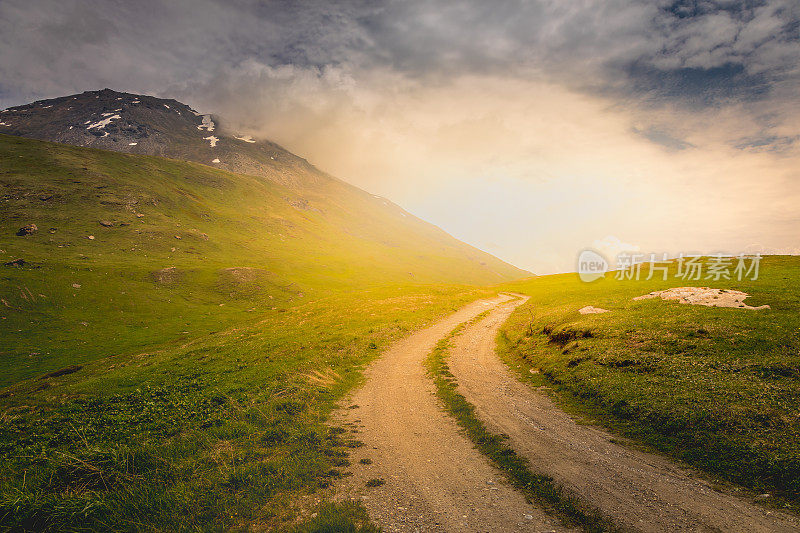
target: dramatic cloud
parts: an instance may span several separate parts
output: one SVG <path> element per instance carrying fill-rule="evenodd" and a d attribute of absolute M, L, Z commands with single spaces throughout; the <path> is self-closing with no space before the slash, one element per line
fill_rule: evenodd
<path fill-rule="evenodd" d="M 217 112 L 242 133 L 269 137 L 356 184 L 386 196 L 466 240 L 538 272 L 572 268 L 577 250 L 611 234 L 646 251 L 742 249 L 750 244 L 770 249 L 796 249 L 800 180 L 800 5 L 794 0 L 733 0 L 457 1 L 234 1 L 190 0 L 152 1 L 2 0 L 0 8 L 0 107 L 101 87 L 175 97 L 204 110 Z"/>

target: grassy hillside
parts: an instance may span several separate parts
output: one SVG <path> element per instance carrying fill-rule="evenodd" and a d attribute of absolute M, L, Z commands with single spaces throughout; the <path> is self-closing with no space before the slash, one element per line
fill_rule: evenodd
<path fill-rule="evenodd" d="M 518 276 L 523 272 L 446 235 L 442 231 L 356 189 L 332 180 L 310 191 L 289 190 L 266 179 L 233 174 L 192 163 L 79 148 L 0 135 L 0 261 L 5 264 L 22 258 L 23 266 L 0 266 L 0 311 L 3 340 L 0 355 L 4 362 L 0 386 L 101 356 L 125 353 L 165 342 L 181 345 L 188 340 L 250 319 L 251 315 L 280 310 L 331 294 L 391 284 L 410 285 L 453 283 L 484 285 Z M 34 223 L 39 230 L 28 236 L 15 236 L 19 227 Z"/>
<path fill-rule="evenodd" d="M 387 202 L 333 180 L 307 190 L 288 189 L 268 179 L 234 174 L 197 164 L 60 145 L 16 137 L 0 136 L 0 390 L 0 530 L 225 530 L 256 527 L 306 529 L 363 520 L 358 508 L 324 507 L 310 524 L 296 522 L 297 509 L 314 509 L 314 500 L 347 463 L 347 448 L 359 445 L 350 435 L 328 429 L 324 422 L 335 401 L 360 378 L 359 370 L 393 340 L 490 291 L 476 286 L 519 276 L 519 270 L 458 241 Z M 39 229 L 23 237 L 15 233 L 30 223 Z"/>
<path fill-rule="evenodd" d="M 596 418 L 625 435 L 633 437 L 695 465 L 761 492 L 778 505 L 796 505 L 800 497 L 800 318 L 800 257 L 768 257 L 763 261 L 758 281 L 687 282 L 670 277 L 669 281 L 617 281 L 609 278 L 589 284 L 581 283 L 575 274 L 542 277 L 511 285 L 507 288 L 531 295 L 530 301 L 513 314 L 500 336 L 503 356 L 532 383 L 550 385 L 567 405 Z M 669 287 L 688 285 L 741 290 L 752 295 L 744 302 L 753 306 L 769 304 L 772 309 L 755 311 L 732 308 L 712 308 L 653 299 L 634 302 L 631 298 Z M 577 310 L 588 305 L 609 309 L 608 313 L 582 316 Z"/>

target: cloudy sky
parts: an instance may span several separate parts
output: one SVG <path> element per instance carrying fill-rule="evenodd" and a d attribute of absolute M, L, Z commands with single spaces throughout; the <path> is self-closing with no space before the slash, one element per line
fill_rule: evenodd
<path fill-rule="evenodd" d="M 630 247 L 646 252 L 800 252 L 800 7 L 797 0 L 689 0 L 327 1 L 172 0 L 156 1 L 0 0 L 0 109 L 39 99 L 106 87 L 178 99 L 204 111 L 219 114 L 240 131 L 275 140 L 329 172 L 393 201 L 466 241 L 535 272 L 572 271 L 578 251 L 592 245 L 609 254 Z"/>

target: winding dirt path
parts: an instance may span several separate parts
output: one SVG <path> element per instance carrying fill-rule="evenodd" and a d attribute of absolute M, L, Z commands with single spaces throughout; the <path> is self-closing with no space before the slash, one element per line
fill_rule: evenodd
<path fill-rule="evenodd" d="M 461 433 L 455 421 L 444 412 L 434 394 L 434 387 L 422 364 L 439 340 L 460 324 L 510 298 L 502 297 L 474 302 L 432 326 L 396 343 L 366 371 L 367 383 L 352 395 L 348 408 L 340 410 L 339 422 L 359 430 L 354 436 L 366 445 L 353 449 L 350 459 L 352 475 L 336 484 L 339 499 L 361 499 L 372 519 L 386 531 L 505 532 L 518 531 L 564 531 L 558 520 L 526 502 L 523 496 L 505 482 L 505 478 L 472 445 Z M 386 483 L 376 487 L 367 487 L 367 481 L 380 478 Z M 370 460 L 371 464 L 361 464 L 360 459 Z"/>
<path fill-rule="evenodd" d="M 690 470 L 679 466 L 662 457 L 638 451 L 613 443 L 611 435 L 599 428 L 578 424 L 556 406 L 548 397 L 516 379 L 495 353 L 495 338 L 499 327 L 521 301 L 495 307 L 487 317 L 467 328 L 454 341 L 448 361 L 450 369 L 457 379 L 459 390 L 476 408 L 477 414 L 492 432 L 510 435 L 509 444 L 530 461 L 534 470 L 550 475 L 561 485 L 626 529 L 649 532 L 680 531 L 769 532 L 800 531 L 800 522 L 795 517 L 761 508 L 739 497 L 717 491 Z"/>

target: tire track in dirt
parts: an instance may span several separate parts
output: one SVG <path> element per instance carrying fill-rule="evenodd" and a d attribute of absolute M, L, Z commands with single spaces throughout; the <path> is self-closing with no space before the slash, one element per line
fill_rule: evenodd
<path fill-rule="evenodd" d="M 498 329 L 520 301 L 495 307 L 487 317 L 469 326 L 454 339 L 448 360 L 448 366 L 457 379 L 459 392 L 476 407 L 476 413 L 491 432 L 509 435 L 508 444 L 529 460 L 535 471 L 552 476 L 558 484 L 626 529 L 648 532 L 681 531 L 773 532 L 800 530 L 800 521 L 793 516 L 759 507 L 740 497 L 718 491 L 691 471 L 660 456 L 631 449 L 614 443 L 611 435 L 600 428 L 578 424 L 542 393 L 519 381 L 495 353 L 495 340 Z"/>
<path fill-rule="evenodd" d="M 365 445 L 353 450 L 350 458 L 353 474 L 337 483 L 337 499 L 357 499 L 362 501 L 374 522 L 387 531 L 492 532 L 529 531 L 565 531 L 557 518 L 526 502 L 525 497 L 508 484 L 500 471 L 494 468 L 461 432 L 456 422 L 444 412 L 435 394 L 435 388 L 422 363 L 438 342 L 460 324 L 497 305 L 510 300 L 507 295 L 475 302 L 433 325 L 396 343 L 366 370 L 366 384 L 351 395 L 347 405 L 359 407 L 341 409 L 335 418 L 338 423 L 358 428 L 357 438 Z M 367 482 L 380 478 L 385 484 L 367 488 Z M 371 464 L 361 464 L 362 459 L 369 460 Z"/>

